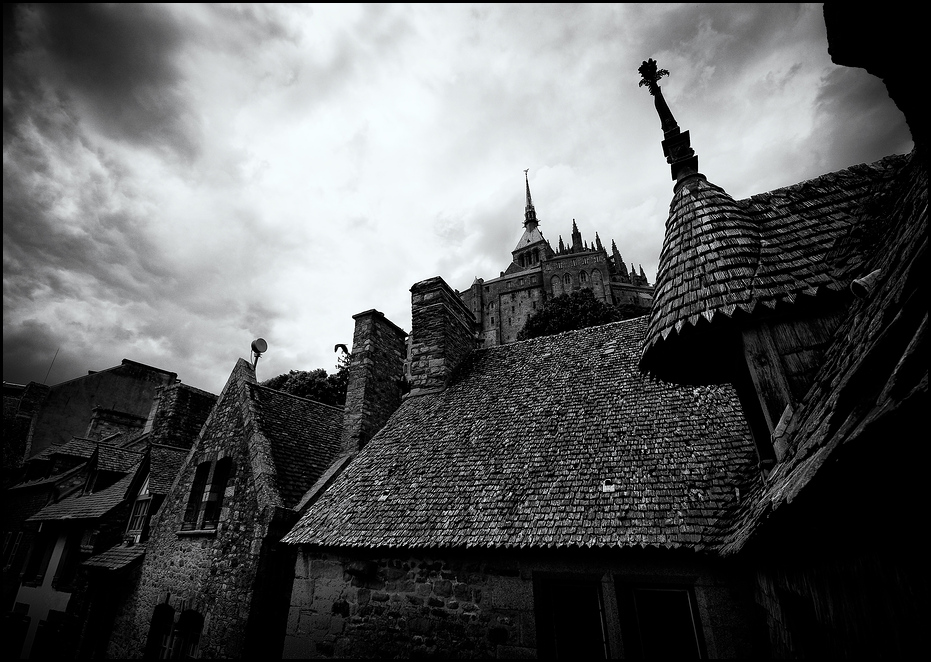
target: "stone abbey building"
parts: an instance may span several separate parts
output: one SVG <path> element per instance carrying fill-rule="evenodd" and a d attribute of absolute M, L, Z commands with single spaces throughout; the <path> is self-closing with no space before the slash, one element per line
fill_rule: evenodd
<path fill-rule="evenodd" d="M 561 236 L 555 252 L 540 230 L 525 171 L 526 197 L 524 231 L 512 253 L 512 263 L 496 278 L 485 280 L 477 277 L 467 291 L 461 293 L 462 300 L 476 320 L 480 346 L 494 346 L 514 342 L 529 317 L 538 311 L 548 299 L 585 288 L 591 289 L 596 299 L 610 305 L 623 306 L 639 314 L 649 313 L 653 290 L 641 266 L 638 274 L 632 263 L 629 271 L 614 241 L 609 255 L 597 234 L 593 244 L 584 241 L 574 219 L 570 245 L 565 245 Z"/>

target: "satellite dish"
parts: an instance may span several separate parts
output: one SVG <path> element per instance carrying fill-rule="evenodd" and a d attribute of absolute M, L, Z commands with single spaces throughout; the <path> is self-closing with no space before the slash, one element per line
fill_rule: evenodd
<path fill-rule="evenodd" d="M 267 351 L 267 342 L 262 338 L 258 338 L 252 342 L 251 347 L 252 351 L 256 354 L 261 354 Z"/>

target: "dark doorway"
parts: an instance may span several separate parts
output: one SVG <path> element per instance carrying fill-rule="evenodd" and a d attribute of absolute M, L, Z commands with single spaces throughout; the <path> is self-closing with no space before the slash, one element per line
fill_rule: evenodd
<path fill-rule="evenodd" d="M 582 580 L 544 577 L 535 579 L 534 585 L 538 647 L 539 657 L 553 659 L 607 659 L 604 616 L 599 582 L 595 580 Z"/>

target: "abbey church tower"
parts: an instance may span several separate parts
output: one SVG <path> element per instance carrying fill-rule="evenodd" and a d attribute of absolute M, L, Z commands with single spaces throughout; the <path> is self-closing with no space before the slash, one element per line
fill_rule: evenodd
<path fill-rule="evenodd" d="M 613 240 L 610 255 L 596 232 L 594 243 L 584 241 L 574 218 L 568 247 L 560 237 L 555 251 L 541 231 L 531 195 L 528 175 L 525 169 L 526 201 L 522 234 L 512 252 L 512 261 L 499 277 L 487 280 L 476 278 L 469 289 L 461 293 L 462 300 L 472 313 L 478 326 L 480 339 L 486 347 L 514 342 L 529 317 L 542 308 L 546 300 L 584 288 L 590 289 L 596 298 L 608 304 L 648 314 L 654 289 L 648 282 L 641 266 L 637 272 L 632 263 L 628 269 Z"/>

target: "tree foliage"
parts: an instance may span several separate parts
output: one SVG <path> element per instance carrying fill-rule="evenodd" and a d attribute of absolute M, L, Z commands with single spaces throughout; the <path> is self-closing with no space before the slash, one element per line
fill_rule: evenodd
<path fill-rule="evenodd" d="M 291 370 L 288 374 L 282 374 L 264 381 L 260 385 L 325 404 L 342 407 L 345 403 L 348 380 L 349 354 L 343 354 L 337 363 L 337 368 L 335 373 L 329 375 L 323 367 L 310 371 Z"/>
<path fill-rule="evenodd" d="M 568 294 L 564 294 L 548 300 L 540 310 L 529 318 L 517 337 L 519 341 L 599 325 L 643 315 L 643 311 L 633 306 L 621 307 L 612 306 L 596 299 L 591 289 L 584 288 Z"/>

